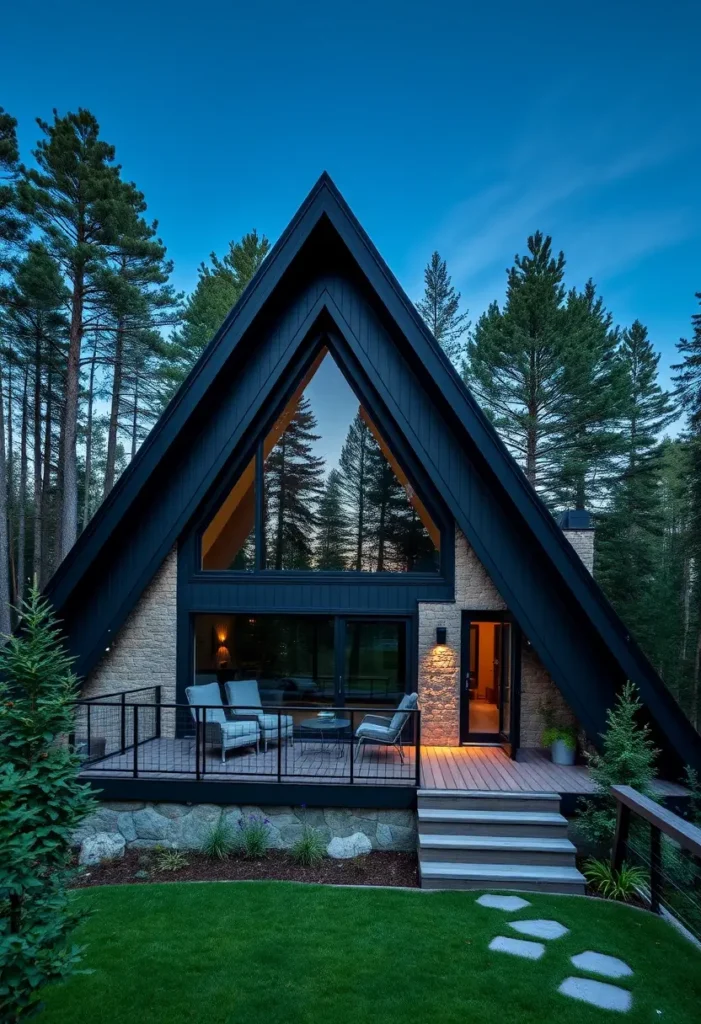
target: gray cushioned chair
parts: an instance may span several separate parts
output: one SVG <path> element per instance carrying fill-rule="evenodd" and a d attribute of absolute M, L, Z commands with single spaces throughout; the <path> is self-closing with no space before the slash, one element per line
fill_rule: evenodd
<path fill-rule="evenodd" d="M 228 704 L 234 716 L 256 714 L 263 742 L 265 752 L 268 742 L 277 740 L 279 735 L 281 740 L 287 740 L 293 743 L 293 718 L 289 715 L 266 713 L 261 702 L 257 679 L 228 681 L 225 685 Z"/>
<path fill-rule="evenodd" d="M 221 747 L 221 761 L 225 763 L 226 751 L 233 748 L 253 745 L 259 753 L 260 729 L 255 715 L 250 715 L 248 721 L 242 718 L 232 721 L 227 719 L 222 703 L 218 683 L 212 682 L 204 685 L 197 685 L 186 688 L 186 695 L 191 708 L 192 717 L 197 723 L 198 719 L 197 706 L 206 706 L 206 711 L 199 711 L 199 722 L 205 721 L 205 741 Z"/>
<path fill-rule="evenodd" d="M 416 708 L 418 703 L 418 697 L 415 692 L 404 696 L 400 702 L 392 718 L 378 715 L 366 715 L 354 735 L 357 741 L 356 752 L 356 758 L 360 755 L 362 746 L 367 742 L 394 747 L 398 750 L 402 763 L 404 759 L 401 737 L 402 732 L 411 716 L 410 712 Z"/>

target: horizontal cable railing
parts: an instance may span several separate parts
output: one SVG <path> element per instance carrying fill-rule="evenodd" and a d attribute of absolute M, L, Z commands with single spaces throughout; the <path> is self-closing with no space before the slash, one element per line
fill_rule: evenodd
<path fill-rule="evenodd" d="M 77 702 L 74 744 L 84 760 L 83 775 L 141 778 L 177 778 L 221 780 L 296 782 L 314 781 L 341 784 L 420 785 L 420 713 L 416 708 L 400 711 L 365 707 L 253 706 L 193 705 L 161 702 L 160 688 L 154 687 Z"/>
<path fill-rule="evenodd" d="M 678 920 L 689 932 L 701 939 L 701 829 L 629 786 L 611 786 L 611 792 L 617 802 L 617 819 L 612 855 L 612 866 L 618 870 L 625 861 L 642 869 L 647 879 L 641 894 L 655 913 L 668 913 Z"/>

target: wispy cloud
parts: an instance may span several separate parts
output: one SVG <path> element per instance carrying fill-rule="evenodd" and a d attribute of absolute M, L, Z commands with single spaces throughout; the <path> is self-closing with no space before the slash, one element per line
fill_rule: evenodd
<path fill-rule="evenodd" d="M 679 158 L 684 147 L 675 131 L 639 142 L 625 138 L 614 114 L 597 122 L 585 139 L 567 132 L 567 122 L 551 119 L 546 130 L 536 131 L 530 117 L 524 125 L 524 135 L 502 153 L 499 167 L 480 167 L 480 175 L 490 183 L 453 207 L 422 248 L 424 252 L 437 248 L 447 260 L 454 283 L 460 288 L 473 316 L 478 316 L 493 298 L 503 298 L 506 266 L 511 264 L 515 252 L 524 250 L 526 237 L 538 228 L 552 233 L 555 246 L 564 248 L 568 259 L 568 283 L 581 283 L 591 275 L 598 282 L 616 277 L 639 261 L 694 234 L 700 227 L 682 205 L 677 205 L 673 196 L 655 195 L 651 204 L 649 190 L 640 189 L 640 209 L 630 199 L 634 189 L 622 192 L 621 185 L 637 185 L 648 175 Z M 412 283 L 412 294 L 420 294 L 422 283 L 418 276 Z M 626 200 L 614 205 L 611 198 Z"/>

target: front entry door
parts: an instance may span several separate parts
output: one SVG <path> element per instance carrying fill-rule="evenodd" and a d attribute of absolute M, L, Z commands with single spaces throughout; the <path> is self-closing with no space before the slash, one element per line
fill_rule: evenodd
<path fill-rule="evenodd" d="M 517 696 L 520 655 L 517 650 L 518 630 L 506 612 L 463 612 L 462 627 L 460 686 L 460 743 L 499 744 L 513 757 L 517 743 Z"/>

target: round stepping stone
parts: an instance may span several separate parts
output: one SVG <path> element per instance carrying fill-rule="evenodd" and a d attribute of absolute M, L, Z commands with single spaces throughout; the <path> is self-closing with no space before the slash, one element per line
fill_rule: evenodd
<path fill-rule="evenodd" d="M 536 938 L 547 939 L 557 939 L 567 934 L 569 929 L 554 920 L 538 919 L 533 920 L 529 920 L 509 922 L 509 926 L 522 934 L 528 935 Z"/>
<path fill-rule="evenodd" d="M 631 1008 L 632 996 L 630 992 L 616 986 L 594 980 L 570 976 L 563 981 L 558 990 L 562 994 L 597 1007 L 622 1012 L 626 1012 Z"/>
<path fill-rule="evenodd" d="M 508 911 L 515 911 L 531 905 L 528 901 L 516 896 L 502 896 L 489 894 L 485 894 L 478 898 L 476 902 L 481 905 L 486 907 Z"/>
<path fill-rule="evenodd" d="M 588 950 L 582 953 L 571 957 L 572 964 L 580 970 L 612 978 L 617 978 L 631 976 L 633 972 L 629 965 L 615 957 Z"/>
<path fill-rule="evenodd" d="M 504 952 L 513 955 L 533 960 L 539 959 L 545 951 L 545 946 L 541 943 L 526 941 L 503 936 L 498 936 L 493 939 L 489 945 L 489 950 Z"/>

